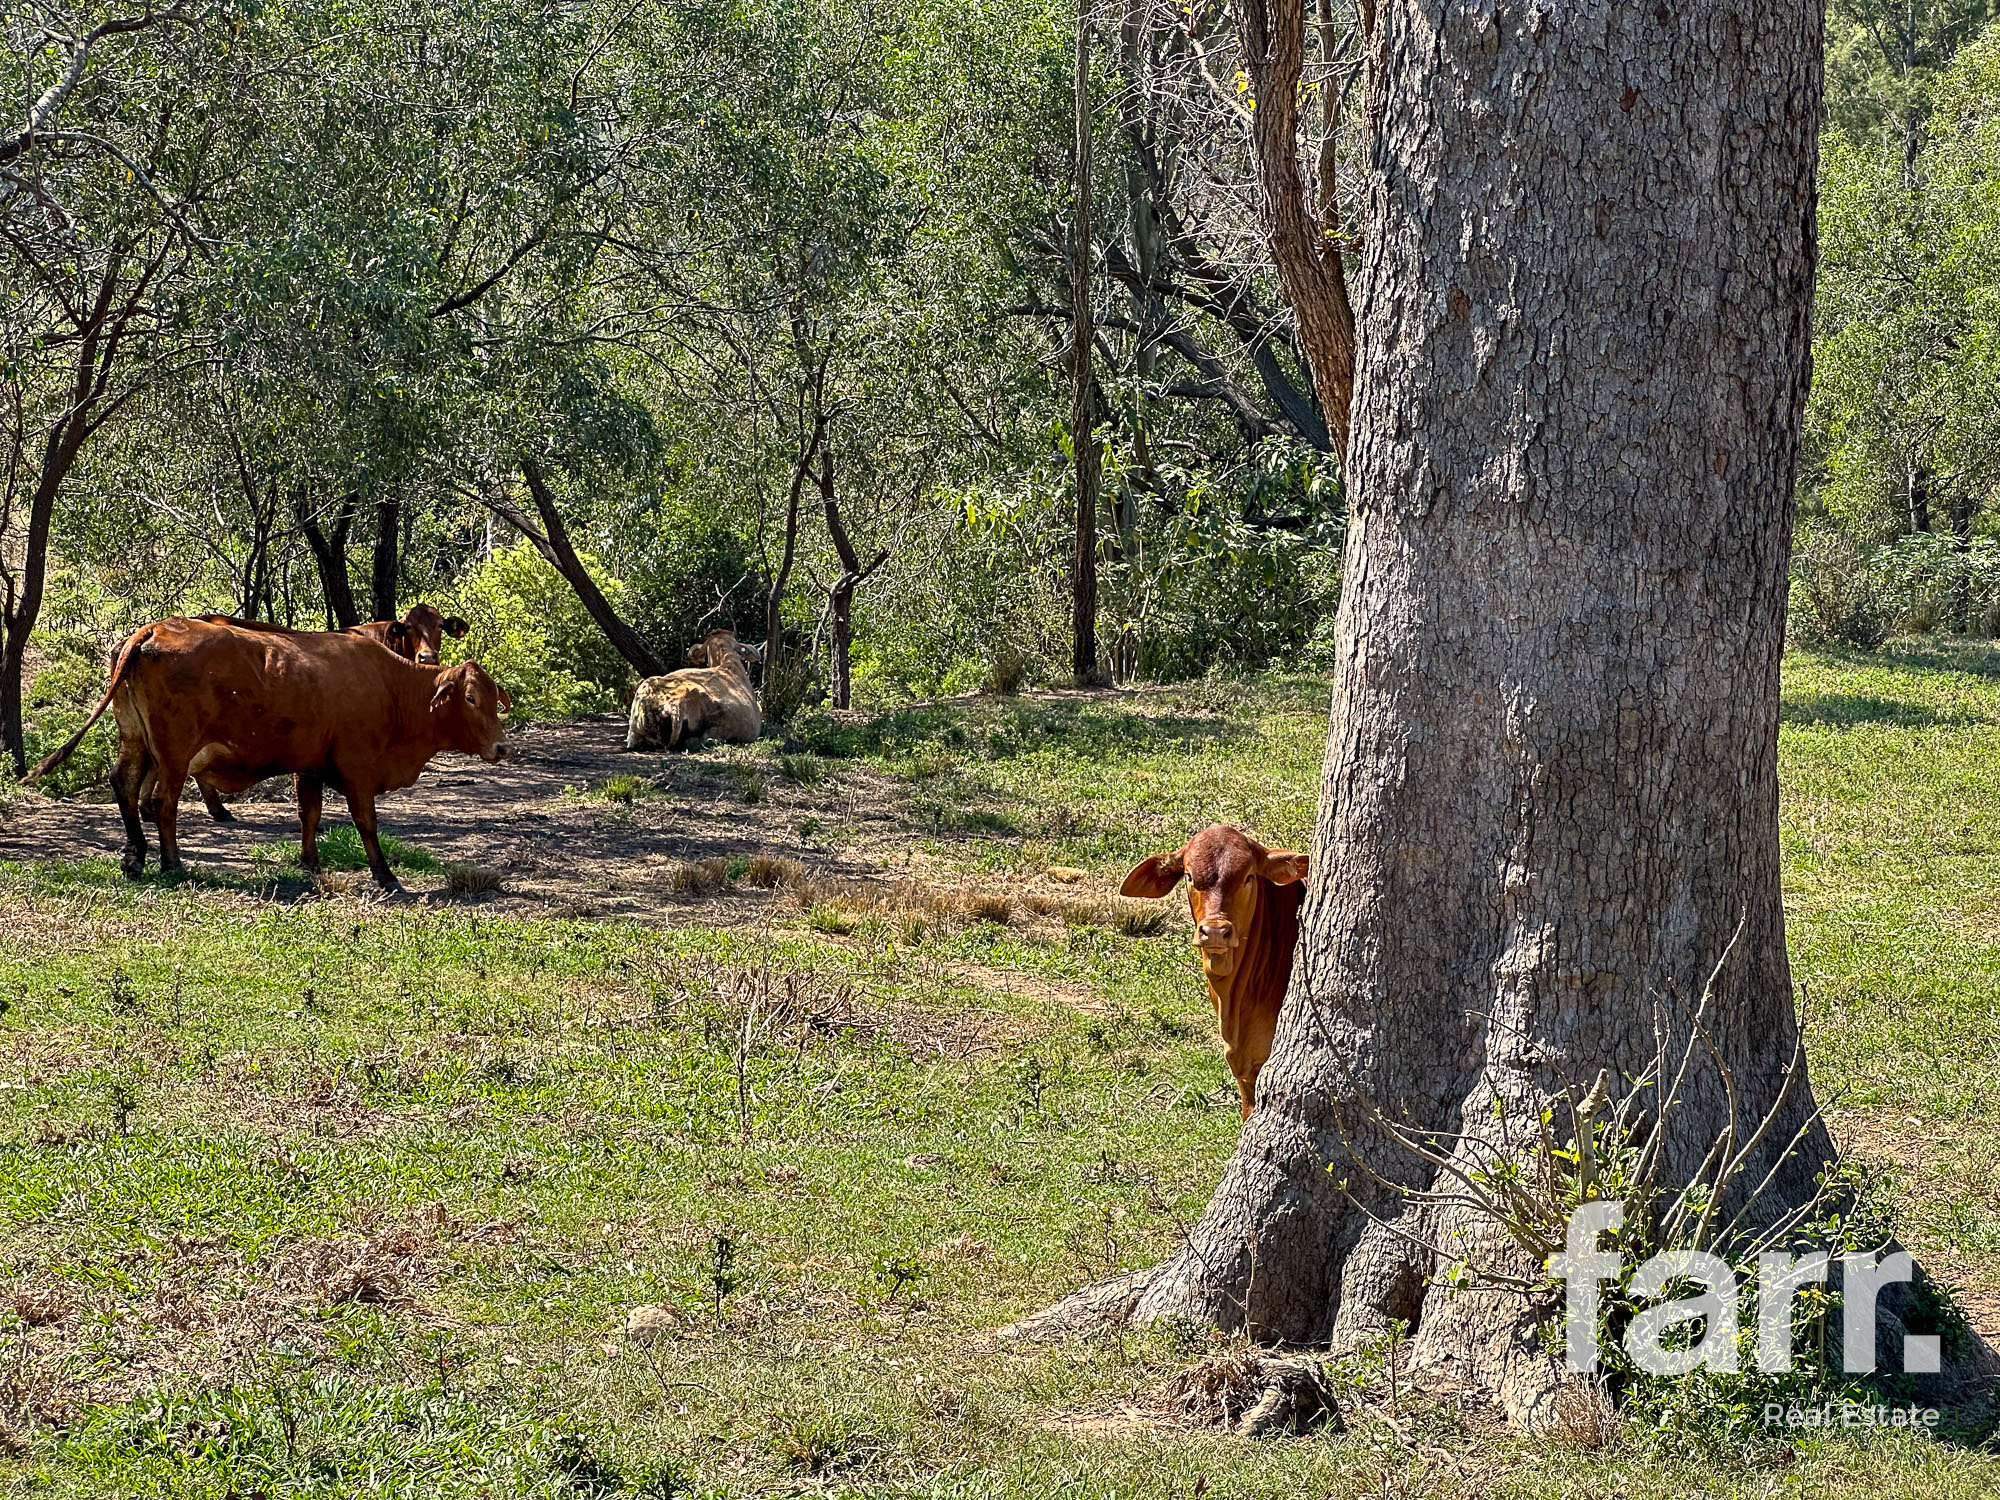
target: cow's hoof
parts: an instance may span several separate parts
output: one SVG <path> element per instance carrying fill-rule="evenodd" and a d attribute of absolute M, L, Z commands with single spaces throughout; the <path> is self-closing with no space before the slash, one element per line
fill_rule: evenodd
<path fill-rule="evenodd" d="M 135 881 L 143 878 L 145 858 L 143 852 L 135 854 L 127 852 L 121 860 L 121 869 L 126 879 Z"/>
<path fill-rule="evenodd" d="M 209 809 L 212 821 L 219 823 L 229 823 L 237 821 L 236 817 L 225 805 L 218 803 Z"/>

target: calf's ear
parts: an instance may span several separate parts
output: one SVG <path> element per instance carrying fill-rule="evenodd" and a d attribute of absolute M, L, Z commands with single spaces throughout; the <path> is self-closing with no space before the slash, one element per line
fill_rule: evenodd
<path fill-rule="evenodd" d="M 409 626 L 400 621 L 396 621 L 388 623 L 385 634 L 390 641 L 399 641 L 407 639 L 410 634 Z"/>
<path fill-rule="evenodd" d="M 497 683 L 494 684 L 500 709 L 504 713 L 511 713 L 513 706 L 512 700 L 504 688 Z"/>
<path fill-rule="evenodd" d="M 448 702 L 458 684 L 456 677 L 450 672 L 440 674 L 432 697 L 429 704 L 430 711 L 436 712 Z"/>
<path fill-rule="evenodd" d="M 1126 877 L 1120 888 L 1120 893 L 1125 896 L 1155 899 L 1166 896 L 1181 879 L 1184 872 L 1183 856 L 1180 851 L 1151 856 L 1133 869 Z"/>
<path fill-rule="evenodd" d="M 442 628 L 445 633 L 455 639 L 463 639 L 469 632 L 469 623 L 464 619 L 455 615 L 446 618 L 442 623 Z"/>
<path fill-rule="evenodd" d="M 1259 865 L 1259 873 L 1274 884 L 1283 885 L 1303 880 L 1308 873 L 1309 859 L 1308 855 L 1286 850 L 1265 851 Z"/>

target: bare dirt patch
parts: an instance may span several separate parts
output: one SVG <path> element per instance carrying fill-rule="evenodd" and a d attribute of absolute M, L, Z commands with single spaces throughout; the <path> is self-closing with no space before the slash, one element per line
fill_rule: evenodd
<path fill-rule="evenodd" d="M 892 821 L 890 782 L 861 769 L 810 785 L 795 784 L 726 747 L 669 756 L 624 751 L 622 715 L 603 714 L 558 724 L 530 724 L 510 733 L 510 758 L 496 767 L 458 755 L 439 757 L 414 787 L 382 799 L 381 830 L 440 862 L 440 873 L 400 872 L 406 886 L 427 901 L 547 914 L 667 920 L 689 900 L 671 888 L 677 867 L 763 852 L 850 874 L 842 862 L 799 831 L 805 820 Z M 273 895 L 296 896 L 314 888 L 274 855 L 274 846 L 296 846 L 299 830 L 286 778 L 267 783 L 231 806 L 237 822 L 212 823 L 190 786 L 183 799 L 180 826 L 184 859 L 199 875 L 268 886 Z M 99 787 L 83 798 L 62 801 L 24 792 L 0 830 L 0 860 L 43 863 L 119 857 L 124 831 L 107 789 Z M 721 920 L 747 919 L 769 901 L 763 892 L 739 891 L 722 898 Z M 336 875 L 324 884 L 330 892 L 367 896 L 373 886 L 363 871 L 357 879 Z M 329 793 L 323 835 L 346 822 L 339 799 Z M 477 890 L 489 882 L 450 871 L 492 871 L 501 888 Z M 609 800 L 602 789 L 614 781 L 630 800 Z M 701 919 L 713 926 L 719 914 L 710 908 Z"/>

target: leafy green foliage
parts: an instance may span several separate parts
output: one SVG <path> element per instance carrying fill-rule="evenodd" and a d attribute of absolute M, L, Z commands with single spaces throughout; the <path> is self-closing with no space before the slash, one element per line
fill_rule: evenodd
<path fill-rule="evenodd" d="M 92 638 L 75 632 L 47 633 L 37 641 L 44 651 L 44 661 L 24 696 L 26 755 L 32 764 L 67 740 L 101 700 L 105 684 L 105 653 Z M 66 762 L 46 778 L 41 786 L 52 794 L 67 795 L 105 781 L 117 752 L 117 731 L 108 711 Z"/>
<path fill-rule="evenodd" d="M 1807 435 L 1817 507 L 1867 539 L 1911 529 L 1935 529 L 1969 541 L 2000 468 L 2000 210 L 2000 26 L 1991 26 L 1955 55 L 1931 53 L 1926 67 L 1898 72 L 1897 97 L 1886 112 L 1840 115 L 1823 143 L 1822 272 L 1816 308 L 1815 375 Z M 1976 623 L 1961 602 L 1941 621 L 1961 631 Z"/>
<path fill-rule="evenodd" d="M 447 660 L 478 659 L 510 695 L 516 715 L 532 718 L 559 718 L 614 709 L 619 705 L 618 685 L 630 675 L 565 580 L 525 541 L 499 549 L 471 569 L 441 602 L 466 619 L 471 629 L 465 639 L 447 643 Z M 617 581 L 599 577 L 599 584 L 616 603 L 625 593 Z"/>

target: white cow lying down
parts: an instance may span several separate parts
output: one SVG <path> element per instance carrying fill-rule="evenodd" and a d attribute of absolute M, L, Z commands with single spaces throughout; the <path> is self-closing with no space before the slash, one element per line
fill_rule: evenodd
<path fill-rule="evenodd" d="M 761 715 L 746 663 L 761 659 L 761 648 L 741 645 L 729 629 L 710 630 L 704 642 L 691 650 L 689 659 L 701 664 L 642 681 L 631 703 L 626 746 L 627 750 L 675 749 L 685 742 L 704 736 L 736 743 L 754 742 L 761 730 Z"/>

